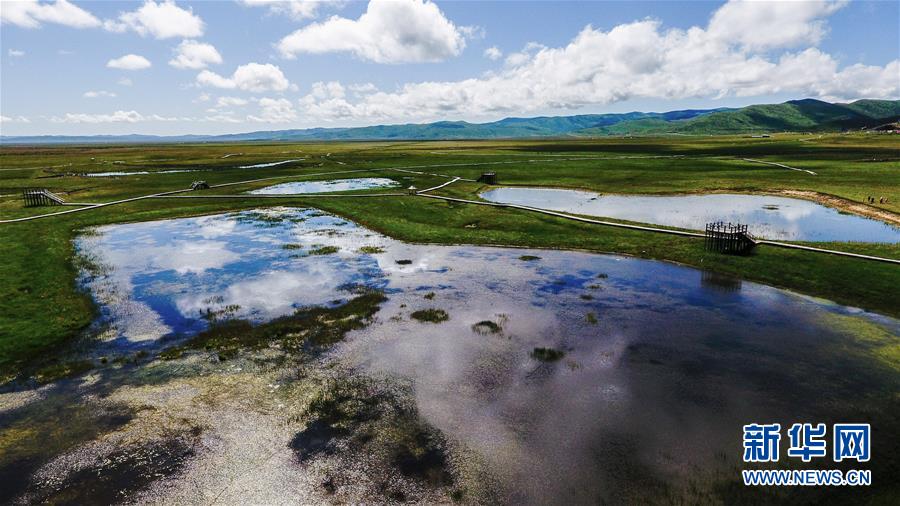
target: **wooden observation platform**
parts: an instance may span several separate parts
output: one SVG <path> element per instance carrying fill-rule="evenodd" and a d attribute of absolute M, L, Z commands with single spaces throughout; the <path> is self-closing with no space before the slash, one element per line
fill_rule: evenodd
<path fill-rule="evenodd" d="M 715 222 L 706 224 L 705 237 L 705 250 L 728 254 L 745 255 L 750 253 L 755 247 L 757 243 L 753 237 L 747 232 L 747 225 L 736 224 L 720 222 Z"/>
<path fill-rule="evenodd" d="M 25 207 L 49 206 L 56 205 L 62 205 L 66 203 L 61 197 L 46 189 L 25 189 L 23 192 L 23 199 L 25 203 Z"/>
<path fill-rule="evenodd" d="M 486 172 L 481 174 L 481 176 L 475 181 L 491 185 L 497 184 L 497 176 L 495 172 Z"/>

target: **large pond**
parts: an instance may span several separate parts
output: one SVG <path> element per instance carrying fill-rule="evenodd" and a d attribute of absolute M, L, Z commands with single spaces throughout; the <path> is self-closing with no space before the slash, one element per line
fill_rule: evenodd
<path fill-rule="evenodd" d="M 791 491 L 775 497 L 739 486 L 742 425 L 754 422 L 872 422 L 879 448 L 897 448 L 900 369 L 893 351 L 900 343 L 899 321 L 768 287 L 661 262 L 576 252 L 404 244 L 316 210 L 278 208 L 222 215 L 100 227 L 77 239 L 77 249 L 88 262 L 81 281 L 101 305 L 99 354 L 166 347 L 208 327 L 212 319 L 242 318 L 259 324 L 308 306 L 339 308 L 365 289 L 382 290 L 387 297 L 367 327 L 353 330 L 315 364 L 279 369 L 279 361 L 211 362 L 204 353 L 167 362 L 156 361 L 123 375 L 88 379 L 65 395 L 42 392 L 0 400 L 0 418 L 9 423 L 92 405 L 91 412 L 108 413 L 111 401 L 133 407 L 133 420 L 105 436 L 85 437 L 76 416 L 69 424 L 85 442 L 64 447 L 28 472 L 33 499 L 42 497 L 34 482 L 51 488 L 84 475 L 87 461 L 106 459 L 117 448 L 188 423 L 193 447 L 180 454 L 187 462 L 126 497 L 139 502 L 312 503 L 458 500 L 520 504 L 756 502 L 848 499 L 839 488 Z M 320 374 L 335 382 L 350 373 L 398 385 L 410 403 L 399 412 L 413 412 L 448 441 L 449 457 L 400 458 L 399 469 L 373 479 L 375 457 L 353 453 L 374 435 L 353 432 L 354 425 L 328 429 L 304 422 L 310 394 L 298 386 Z M 409 463 L 445 463 L 452 473 L 436 489 L 423 485 L 434 473 L 407 472 Z M 888 484 L 898 456 L 879 452 L 875 483 Z M 0 476 L 28 469 L 0 452 Z M 297 460 L 296 446 L 319 448 L 314 457 Z M 429 309 L 438 318 L 416 318 Z"/>
<path fill-rule="evenodd" d="M 810 201 L 776 196 L 729 194 L 662 196 L 604 195 L 586 191 L 559 189 L 525 188 L 498 188 L 480 194 L 484 199 L 493 202 L 514 204 L 577 214 L 604 217 L 690 229 L 703 230 L 706 223 L 717 221 L 747 224 L 751 233 L 757 237 L 775 240 L 820 241 L 849 241 L 895 243 L 900 242 L 900 228 L 880 221 L 844 213 Z"/>
<path fill-rule="evenodd" d="M 352 178 L 347 179 L 315 181 L 293 182 L 284 183 L 266 187 L 248 192 L 254 194 L 296 194 L 319 193 L 394 187 L 400 185 L 395 180 L 387 178 Z"/>

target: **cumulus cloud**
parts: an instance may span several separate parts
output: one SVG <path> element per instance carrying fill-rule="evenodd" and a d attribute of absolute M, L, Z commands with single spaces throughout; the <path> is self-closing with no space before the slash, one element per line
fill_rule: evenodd
<path fill-rule="evenodd" d="M 110 114 L 98 114 L 68 113 L 61 117 L 55 117 L 51 118 L 51 122 L 58 123 L 133 123 L 153 121 L 178 121 L 180 118 L 172 117 L 166 117 L 155 114 L 149 115 L 143 115 L 134 110 L 128 111 L 118 110 Z"/>
<path fill-rule="evenodd" d="M 501 58 L 503 54 L 501 50 L 495 46 L 486 49 L 483 54 L 487 58 L 491 60 L 497 60 Z"/>
<path fill-rule="evenodd" d="M 287 99 L 260 98 L 258 102 L 260 109 L 260 114 L 257 116 L 253 115 L 249 115 L 247 119 L 254 122 L 271 123 L 284 123 L 296 120 L 297 114 L 291 102 Z"/>
<path fill-rule="evenodd" d="M 0 21 L 16 25 L 25 28 L 38 28 L 44 23 L 52 23 L 77 28 L 88 28 L 100 26 L 101 21 L 89 12 L 65 0 L 57 0 L 53 2 L 40 2 L 36 0 L 25 0 L 21 1 L 9 2 L 3 1 L 0 10 Z"/>
<path fill-rule="evenodd" d="M 117 96 L 116 93 L 103 90 L 94 91 L 92 90 L 84 93 L 83 96 L 85 98 L 98 98 L 102 97 L 113 98 Z"/>
<path fill-rule="evenodd" d="M 128 54 L 121 57 L 109 60 L 106 66 L 109 68 L 124 70 L 142 70 L 151 67 L 151 62 L 142 56 L 134 54 Z"/>
<path fill-rule="evenodd" d="M 11 57 L 16 57 L 16 58 L 25 56 L 25 52 L 21 50 L 11 49 L 8 50 L 8 55 Z"/>
<path fill-rule="evenodd" d="M 900 97 L 900 61 L 896 60 L 884 66 L 855 65 L 842 67 L 834 57 L 814 47 L 798 50 L 788 47 L 774 53 L 771 44 L 762 51 L 743 29 L 727 34 L 718 30 L 721 10 L 732 8 L 729 2 L 713 15 L 708 26 L 683 29 L 665 29 L 658 20 L 643 20 L 616 26 L 606 31 L 587 26 L 565 46 L 552 48 L 533 43 L 507 57 L 505 68 L 479 77 L 456 81 L 409 83 L 389 92 L 377 91 L 353 97 L 325 93 L 317 86 L 299 101 L 302 116 L 323 120 L 343 119 L 361 121 L 392 119 L 423 120 L 452 117 L 472 117 L 545 110 L 577 109 L 586 106 L 604 105 L 639 98 L 674 99 L 767 95 L 785 93 L 835 100 L 848 100 L 864 97 Z M 787 1 L 786 6 L 795 6 L 802 14 L 790 15 L 781 7 L 779 11 L 798 26 L 785 26 L 787 32 L 804 35 L 781 38 L 780 45 L 789 46 L 803 40 L 812 41 L 821 19 L 808 14 L 809 6 Z M 821 12 L 833 12 L 840 4 L 827 3 Z M 768 31 L 768 26 L 757 26 L 760 32 Z"/>
<path fill-rule="evenodd" d="M 710 36 L 731 42 L 737 42 L 750 49 L 761 50 L 782 47 L 795 47 L 801 44 L 817 44 L 828 31 L 825 18 L 848 4 L 848 0 L 811 0 L 791 2 L 777 1 L 756 1 L 744 0 L 730 2 L 718 9 L 712 18 L 708 30 Z"/>
<path fill-rule="evenodd" d="M 183 40 L 176 49 L 176 55 L 173 59 L 169 61 L 169 65 L 182 69 L 190 69 L 197 70 L 205 68 L 209 65 L 222 63 L 222 57 L 213 45 L 192 40 Z"/>
<path fill-rule="evenodd" d="M 133 81 L 131 79 L 126 77 L 121 77 L 116 83 L 122 86 L 131 86 L 133 85 Z"/>
<path fill-rule="evenodd" d="M 435 4 L 426 0 L 371 0 L 365 13 L 355 20 L 334 16 L 322 22 L 308 25 L 283 38 L 277 46 L 283 56 L 290 58 L 302 53 L 320 54 L 334 52 L 349 52 L 364 60 L 382 63 L 436 62 L 458 55 L 465 46 L 465 36 L 462 30 L 449 21 Z"/>
<path fill-rule="evenodd" d="M 238 67 L 231 77 L 225 77 L 211 71 L 205 70 L 199 73 L 196 79 L 197 84 L 201 86 L 208 86 L 226 89 L 238 89 L 257 93 L 269 91 L 284 91 L 290 87 L 290 83 L 277 65 L 269 64 L 249 63 Z"/>
<path fill-rule="evenodd" d="M 296 20 L 300 20 L 313 18 L 317 16 L 319 8 L 328 4 L 342 4 L 343 0 L 239 0 L 243 5 L 254 7 L 267 7 L 272 14 L 281 15 L 287 15 Z"/>
<path fill-rule="evenodd" d="M 122 13 L 116 20 L 107 20 L 102 24 L 106 30 L 120 33 L 131 30 L 143 36 L 151 36 L 157 39 L 164 39 L 176 37 L 193 38 L 202 36 L 204 32 L 204 23 L 200 17 L 194 14 L 191 8 L 184 9 L 176 5 L 174 0 L 163 0 L 158 3 L 152 0 L 147 0 L 141 7 L 134 11 Z"/>

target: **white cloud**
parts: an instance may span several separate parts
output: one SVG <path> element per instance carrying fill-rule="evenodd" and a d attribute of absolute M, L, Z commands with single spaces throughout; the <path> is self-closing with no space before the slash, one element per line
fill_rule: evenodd
<path fill-rule="evenodd" d="M 0 21 L 26 28 L 38 28 L 43 23 L 52 23 L 77 28 L 87 28 L 99 26 L 101 22 L 92 14 L 66 0 L 57 0 L 53 2 L 40 2 L 36 0 L 26 0 L 22 1 L 4 1 L 0 7 Z"/>
<path fill-rule="evenodd" d="M 491 60 L 497 60 L 501 58 L 503 54 L 501 50 L 495 46 L 486 49 L 483 54 L 487 58 Z"/>
<path fill-rule="evenodd" d="M 301 53 L 311 53 L 350 52 L 362 59 L 380 63 L 436 62 L 457 55 L 465 48 L 465 37 L 462 30 L 449 21 L 435 4 L 426 0 L 371 0 L 365 13 L 355 20 L 335 16 L 323 22 L 308 25 L 283 38 L 277 46 L 283 56 L 292 58 Z"/>
<path fill-rule="evenodd" d="M 0 115 L 0 123 L 30 123 L 29 119 L 23 116 L 18 116 L 12 117 Z"/>
<path fill-rule="evenodd" d="M 12 57 L 21 57 L 25 56 L 26 53 L 24 51 L 20 50 L 13 49 L 9 49 L 8 51 L 8 55 Z"/>
<path fill-rule="evenodd" d="M 92 90 L 84 93 L 82 97 L 89 98 L 98 98 L 102 97 L 113 98 L 117 96 L 116 93 L 103 90 L 94 91 Z"/>
<path fill-rule="evenodd" d="M 98 114 L 68 113 L 61 117 L 55 117 L 51 118 L 51 122 L 58 123 L 133 123 L 153 121 L 178 121 L 180 118 L 170 117 L 165 117 L 155 114 L 145 116 L 133 110 L 129 111 L 118 110 L 110 114 Z"/>
<path fill-rule="evenodd" d="M 209 86 L 227 89 L 237 89 L 254 92 L 277 91 L 284 91 L 291 85 L 278 66 L 270 64 L 249 63 L 238 67 L 230 78 L 205 70 L 199 73 L 196 79 L 197 84 L 204 86 Z"/>
<path fill-rule="evenodd" d="M 223 113 L 208 115 L 200 120 L 206 122 L 225 123 L 242 123 L 243 121 L 235 117 L 229 112 L 223 112 Z"/>
<path fill-rule="evenodd" d="M 237 97 L 224 96 L 217 99 L 216 106 L 220 108 L 225 107 L 242 106 L 247 104 L 249 102 L 247 100 Z"/>
<path fill-rule="evenodd" d="M 150 35 L 157 39 L 164 39 L 176 37 L 193 38 L 202 36 L 204 32 L 204 22 L 200 17 L 194 14 L 191 8 L 184 9 L 176 5 L 173 0 L 163 0 L 158 3 L 152 0 L 147 0 L 141 7 L 134 11 L 120 14 L 116 20 L 107 20 L 102 24 L 106 30 L 120 33 L 130 30 L 134 31 L 142 36 Z"/>
<path fill-rule="evenodd" d="M 134 54 L 128 54 L 121 57 L 109 60 L 106 66 L 109 68 L 124 70 L 142 70 L 151 67 L 151 62 L 142 56 Z"/>
<path fill-rule="evenodd" d="M 121 77 L 116 83 L 122 86 L 131 86 L 133 85 L 133 81 L 131 79 L 126 77 Z"/>
<path fill-rule="evenodd" d="M 296 20 L 300 20 L 313 18 L 317 16 L 319 8 L 329 4 L 342 4 L 343 0 L 239 0 L 243 5 L 254 7 L 267 7 L 271 13 L 279 15 L 283 14 L 287 15 Z"/>
<path fill-rule="evenodd" d="M 183 40 L 176 49 L 177 55 L 168 63 L 174 67 L 184 69 L 192 69 L 197 70 L 205 68 L 209 65 L 222 63 L 222 57 L 213 45 L 192 40 Z"/>
<path fill-rule="evenodd" d="M 375 91 L 351 97 L 325 93 L 320 85 L 299 101 L 301 116 L 316 120 L 351 120 L 355 122 L 394 119 L 409 121 L 441 119 L 452 117 L 495 117 L 502 114 L 552 110 L 570 110 L 643 98 L 667 99 L 718 98 L 729 96 L 755 96 L 787 93 L 833 100 L 849 100 L 866 97 L 888 98 L 900 97 L 900 59 L 883 66 L 852 65 L 842 68 L 834 57 L 814 47 L 801 50 L 783 49 L 774 55 L 770 46 L 763 51 L 746 36 L 747 28 L 727 36 L 711 29 L 722 20 L 717 10 L 706 28 L 664 29 L 659 21 L 645 20 L 615 26 L 607 32 L 587 26 L 565 46 L 552 48 L 533 43 L 507 57 L 506 66 L 500 71 L 458 81 L 408 83 L 393 91 Z M 780 12 L 800 26 L 785 26 L 793 34 L 812 34 L 821 19 L 804 15 L 789 16 L 782 8 Z M 800 40 L 816 40 L 805 35 L 782 38 L 780 44 L 793 44 Z M 769 29 L 764 23 L 756 28 L 763 33 Z M 806 12 L 807 6 L 796 5 L 797 9 Z M 835 9 L 835 4 L 827 4 L 826 9 Z M 730 9 L 732 4 L 727 4 L 720 9 Z"/>
<path fill-rule="evenodd" d="M 251 115 L 246 118 L 251 121 L 266 123 L 286 123 L 294 120 L 298 117 L 290 100 L 284 99 L 261 98 L 258 102 L 261 110 L 259 116 L 255 116 Z"/>
<path fill-rule="evenodd" d="M 795 47 L 801 44 L 817 44 L 827 32 L 827 26 L 824 19 L 846 5 L 849 0 L 812 0 L 788 2 L 782 1 L 744 1 L 730 1 L 715 12 L 708 28 L 709 35 L 727 42 L 737 42 L 749 49 L 761 50 L 780 47 Z"/>

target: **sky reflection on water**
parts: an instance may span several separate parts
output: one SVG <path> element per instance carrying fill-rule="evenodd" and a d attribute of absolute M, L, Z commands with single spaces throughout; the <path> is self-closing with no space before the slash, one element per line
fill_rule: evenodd
<path fill-rule="evenodd" d="M 575 190 L 532 188 L 497 188 L 484 193 L 480 196 L 488 201 L 521 205 L 585 215 L 604 217 L 690 229 L 703 230 L 706 223 L 716 221 L 747 224 L 751 233 L 758 237 L 775 240 L 818 241 L 850 241 L 900 243 L 900 228 L 876 220 L 843 213 L 810 201 L 783 197 L 758 195 L 723 194 L 665 196 L 603 195 L 592 192 Z"/>
<path fill-rule="evenodd" d="M 80 252 L 108 267 L 104 275 L 86 282 L 121 339 L 156 339 L 170 333 L 192 333 L 206 326 L 200 312 L 238 306 L 233 316 L 261 322 L 310 304 L 329 304 L 353 296 L 341 287 L 361 285 L 384 289 L 388 296 L 370 327 L 352 332 L 327 357 L 371 376 L 410 380 L 421 416 L 455 441 L 474 452 L 497 474 L 511 503 L 537 504 L 632 500 L 637 503 L 668 487 L 713 487 L 717 474 L 739 464 L 740 426 L 755 421 L 833 420 L 848 415 L 877 424 L 883 416 L 879 402 L 855 403 L 858 392 L 897 392 L 900 377 L 872 360 L 849 332 L 836 329 L 838 320 L 877 326 L 900 340 L 900 322 L 767 287 L 662 262 L 577 252 L 404 244 L 316 210 L 278 209 L 104 227 L 77 240 Z M 431 308 L 446 310 L 450 320 L 437 325 L 410 318 L 413 311 Z M 559 362 L 540 362 L 531 356 L 537 346 L 565 352 Z M 309 254 L 322 246 L 338 246 L 337 254 Z M 497 333 L 476 325 L 484 320 L 496 323 Z M 378 253 L 358 253 L 361 245 L 382 248 Z M 526 262 L 521 255 L 540 257 Z"/>
<path fill-rule="evenodd" d="M 367 189 L 397 187 L 398 183 L 392 179 L 386 178 L 356 178 L 352 179 L 348 179 L 317 181 L 289 182 L 266 187 L 248 192 L 254 194 L 299 194 L 333 192 Z"/>

